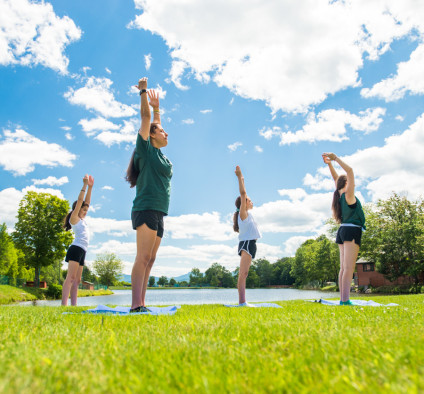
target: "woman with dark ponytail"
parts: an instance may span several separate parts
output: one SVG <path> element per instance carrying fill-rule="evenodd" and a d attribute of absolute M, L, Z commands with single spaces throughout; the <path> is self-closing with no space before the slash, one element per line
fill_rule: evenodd
<path fill-rule="evenodd" d="M 62 290 L 62 305 L 67 307 L 69 295 L 71 295 L 71 305 L 76 307 L 78 288 L 80 282 L 84 265 L 85 257 L 89 242 L 89 233 L 87 224 L 85 220 L 91 200 L 91 196 L 94 180 L 93 176 L 85 175 L 83 179 L 83 186 L 78 196 L 78 200 L 73 203 L 71 212 L 66 216 L 64 226 L 67 231 L 72 228 L 75 234 L 75 238 L 68 250 L 65 259 L 68 264 L 67 276 L 64 282 Z"/>
<path fill-rule="evenodd" d="M 137 252 L 131 276 L 132 290 L 132 305 L 130 311 L 132 313 L 149 312 L 144 303 L 150 272 L 155 260 L 156 256 L 164 231 L 163 217 L 167 215 L 169 206 L 172 171 L 172 164 L 169 160 L 160 150 L 168 144 L 168 135 L 161 126 L 159 103 L 159 96 L 154 90 L 147 91 L 147 78 L 141 78 L 137 86 L 141 97 L 141 127 L 138 132 L 136 146 L 131 158 L 127 171 L 126 180 L 130 183 L 130 187 L 136 186 L 136 196 L 134 200 L 131 214 L 132 226 L 136 233 Z M 149 104 L 153 109 L 153 122 L 151 122 L 151 114 Z"/>
<path fill-rule="evenodd" d="M 340 290 L 340 305 L 352 305 L 349 297 L 352 278 L 361 242 L 362 230 L 365 229 L 365 216 L 360 201 L 355 196 L 355 191 L 354 174 L 352 169 L 338 157 L 333 153 L 323 153 L 322 157 L 324 161 L 328 166 L 335 183 L 336 189 L 333 195 L 332 209 L 334 218 L 340 225 L 336 238 L 336 243 L 339 244 L 340 256 L 339 288 Z M 330 161 L 335 161 L 346 171 L 346 175 L 338 175 Z"/>
<path fill-rule="evenodd" d="M 239 306 L 250 306 L 246 301 L 245 291 L 246 287 L 246 281 L 251 263 L 252 259 L 254 259 L 256 254 L 256 240 L 261 237 L 261 235 L 253 218 L 252 214 L 247 213 L 253 208 L 253 203 L 247 195 L 244 183 L 244 179 L 240 167 L 236 166 L 235 173 L 238 179 L 240 196 L 235 200 L 236 210 L 233 217 L 233 227 L 234 231 L 239 233 L 239 240 L 238 253 L 241 258 L 238 280 Z"/>

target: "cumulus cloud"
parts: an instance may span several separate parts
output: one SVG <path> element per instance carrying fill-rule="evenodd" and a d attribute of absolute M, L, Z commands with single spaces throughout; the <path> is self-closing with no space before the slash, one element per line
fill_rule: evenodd
<path fill-rule="evenodd" d="M 10 171 L 15 175 L 24 175 L 35 170 L 35 165 L 39 165 L 51 167 L 61 166 L 72 167 L 76 156 L 57 144 L 43 141 L 21 129 L 16 129 L 15 132 L 8 130 L 3 131 L 5 139 L 0 141 L 0 164 L 5 170 Z"/>
<path fill-rule="evenodd" d="M 106 185 L 102 187 L 102 190 L 113 190 L 115 189 L 111 186 Z"/>
<path fill-rule="evenodd" d="M 258 145 L 257 144 L 254 148 L 256 152 L 261 153 L 263 152 L 263 148 L 260 146 Z"/>
<path fill-rule="evenodd" d="M 60 178 L 57 178 L 53 176 L 50 176 L 44 179 L 32 179 L 33 184 L 36 185 L 43 185 L 56 186 L 60 186 L 69 182 L 68 176 L 64 176 Z"/>
<path fill-rule="evenodd" d="M 102 117 L 96 117 L 98 118 L 86 119 L 81 119 L 78 123 L 87 136 L 91 136 L 95 135 L 98 131 L 104 131 L 119 130 L 120 126 Z"/>
<path fill-rule="evenodd" d="M 195 123 L 193 119 L 189 118 L 181 121 L 183 122 L 181 123 L 186 124 L 193 124 Z"/>
<path fill-rule="evenodd" d="M 66 75 L 69 60 L 64 53 L 65 48 L 71 43 L 80 39 L 81 31 L 69 17 L 65 16 L 61 18 L 56 15 L 51 4 L 46 2 L 34 2 L 26 0 L 3 0 L 0 4 L 0 55 L 0 65 L 11 65 L 18 64 L 24 66 L 42 65 Z"/>
<path fill-rule="evenodd" d="M 129 26 L 144 29 L 162 37 L 170 49 L 170 54 L 173 60 L 169 78 L 179 89 L 188 89 L 182 80 L 189 75 L 207 75 L 219 86 L 224 86 L 239 96 L 266 101 L 273 111 L 302 112 L 312 105 L 320 103 L 330 95 L 349 87 L 360 85 L 358 72 L 362 67 L 365 56 L 374 61 L 389 49 L 393 41 L 418 30 L 422 33 L 424 29 L 424 4 L 411 0 L 402 1 L 390 0 L 375 2 L 360 0 L 354 2 L 340 1 L 317 2 L 309 0 L 270 2 L 266 6 L 255 0 L 247 2 L 216 0 L 195 1 L 189 0 L 176 4 L 174 0 L 135 0 L 136 7 L 143 10 Z M 190 20 L 189 24 L 179 23 L 183 20 Z M 273 31 L 272 37 L 265 32 Z M 201 78 L 207 82 L 208 78 Z"/>
<path fill-rule="evenodd" d="M 230 151 L 234 151 L 238 149 L 237 148 L 242 146 L 243 144 L 240 142 L 236 142 L 227 146 Z"/>
<path fill-rule="evenodd" d="M 205 110 L 201 110 L 199 111 L 203 114 L 211 113 L 212 111 L 212 109 L 206 109 Z"/>
<path fill-rule="evenodd" d="M 395 76 L 386 79 L 377 83 L 371 88 L 365 88 L 361 90 L 361 95 L 366 98 L 377 97 L 383 99 L 387 102 L 397 101 L 405 96 L 408 92 L 412 95 L 420 95 L 424 94 L 424 44 L 420 44 L 412 53 L 408 61 L 399 63 L 397 67 L 397 72 Z"/>
<path fill-rule="evenodd" d="M 109 147 L 114 144 L 127 143 L 131 144 L 135 144 L 137 135 L 138 128 L 140 127 L 140 120 L 136 118 L 132 118 L 128 120 L 124 120 L 118 132 L 104 131 L 98 134 L 95 138 Z"/>
<path fill-rule="evenodd" d="M 424 113 L 402 133 L 388 137 L 382 146 L 375 146 L 361 150 L 343 158 L 354 170 L 356 183 L 362 184 L 374 201 L 380 198 L 385 198 L 393 192 L 407 194 L 409 198 L 414 199 L 419 198 L 423 193 L 420 185 L 424 184 L 424 160 L 422 154 L 424 150 Z M 324 180 L 330 176 L 327 167 L 320 167 L 315 175 L 307 174 L 304 179 L 304 183 L 316 190 L 325 189 L 332 183 L 334 189 L 334 183 Z"/>
<path fill-rule="evenodd" d="M 314 237 L 300 236 L 293 236 L 286 240 L 284 244 L 285 248 L 285 256 L 286 256 L 290 257 L 295 255 L 296 251 L 300 246 L 302 243 L 309 239 L 313 238 Z"/>
<path fill-rule="evenodd" d="M 260 131 L 260 135 L 269 140 L 276 135 L 280 137 L 280 145 L 289 145 L 293 143 L 306 142 L 326 141 L 341 142 L 344 140 L 348 140 L 346 126 L 350 126 L 353 130 L 362 131 L 366 134 L 378 129 L 383 120 L 382 118 L 386 112 L 385 108 L 376 107 L 378 108 L 369 109 L 360 112 L 356 115 L 344 110 L 327 109 L 321 112 L 317 115 L 312 112 L 308 114 L 306 123 L 301 130 L 283 132 L 280 128 L 276 127 L 268 129 L 264 128 Z"/>
<path fill-rule="evenodd" d="M 85 86 L 75 90 L 74 88 L 70 87 L 64 96 L 71 104 L 82 106 L 88 110 L 94 111 L 107 118 L 112 117 L 127 117 L 137 115 L 135 109 L 125 104 L 118 102 L 115 98 L 114 93 L 111 88 L 113 82 L 107 78 L 84 77 Z"/>
<path fill-rule="evenodd" d="M 150 69 L 151 65 L 152 57 L 150 53 L 148 55 L 144 55 L 145 67 L 146 70 L 148 71 Z"/>
<path fill-rule="evenodd" d="M 88 215 L 87 222 L 90 227 L 90 232 L 95 233 L 112 235 L 115 236 L 127 236 L 133 233 L 132 227 L 131 220 L 120 220 L 105 218 L 95 218 Z"/>

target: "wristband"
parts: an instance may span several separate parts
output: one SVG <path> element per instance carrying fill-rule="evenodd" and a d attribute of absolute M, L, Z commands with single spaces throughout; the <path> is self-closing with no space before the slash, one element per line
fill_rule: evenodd
<path fill-rule="evenodd" d="M 139 94 L 140 94 L 141 97 L 142 93 L 146 93 L 148 91 L 145 89 L 141 89 Z"/>

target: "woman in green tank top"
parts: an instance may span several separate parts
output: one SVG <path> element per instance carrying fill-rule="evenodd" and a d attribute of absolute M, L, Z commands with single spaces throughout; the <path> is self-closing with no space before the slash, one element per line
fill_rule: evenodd
<path fill-rule="evenodd" d="M 132 187 L 136 186 L 136 196 L 134 200 L 131 215 L 133 229 L 136 230 L 137 253 L 131 275 L 132 291 L 132 304 L 130 312 L 149 312 L 145 305 L 145 298 L 150 272 L 155 260 L 158 249 L 160 245 L 164 230 L 163 217 L 168 214 L 170 194 L 170 183 L 172 175 L 172 164 L 169 160 L 160 150 L 168 144 L 168 135 L 161 126 L 159 103 L 159 96 L 154 90 L 147 91 L 147 78 L 142 78 L 136 87 L 140 90 L 141 104 L 141 127 L 138 133 L 136 145 L 128 167 L 126 179 Z M 151 114 L 149 104 L 153 109 L 153 122 L 151 122 Z"/>
<path fill-rule="evenodd" d="M 333 196 L 332 210 L 334 219 L 340 224 L 335 242 L 339 244 L 340 258 L 339 284 L 340 294 L 340 305 L 353 305 L 349 299 L 351 282 L 353 275 L 361 241 L 362 229 L 365 229 L 365 218 L 360 201 L 356 198 L 354 193 L 355 189 L 354 174 L 352 168 L 345 163 L 333 153 L 324 153 L 322 156 L 324 161 L 328 166 L 336 186 Z M 331 162 L 336 161 L 346 172 L 346 175 L 338 175 Z"/>

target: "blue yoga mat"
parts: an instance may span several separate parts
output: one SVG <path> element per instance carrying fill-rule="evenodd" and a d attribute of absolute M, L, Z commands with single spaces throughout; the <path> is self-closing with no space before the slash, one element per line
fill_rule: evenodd
<path fill-rule="evenodd" d="M 237 304 L 236 305 L 224 304 L 225 307 L 232 307 L 249 308 L 258 308 L 262 307 L 275 308 L 281 308 L 283 307 L 279 305 L 274 303 L 260 303 L 258 304 L 249 304 L 249 306 L 241 306 Z"/>
<path fill-rule="evenodd" d="M 399 305 L 394 303 L 384 304 L 380 304 L 374 301 L 370 300 L 369 301 L 363 300 L 349 300 L 352 302 L 353 306 L 369 306 L 373 307 L 386 306 L 397 306 Z M 320 299 L 318 300 L 306 300 L 309 302 L 313 302 L 320 303 L 324 305 L 335 306 L 342 306 L 344 305 L 340 305 L 340 301 L 338 300 L 328 300 Z"/>
<path fill-rule="evenodd" d="M 87 314 L 100 314 L 121 315 L 125 316 L 142 315 L 174 315 L 181 306 L 154 307 L 148 307 L 150 312 L 129 313 L 131 307 L 124 307 L 118 306 L 114 308 L 109 307 L 104 305 L 99 305 L 95 308 L 82 311 L 82 313 Z"/>

